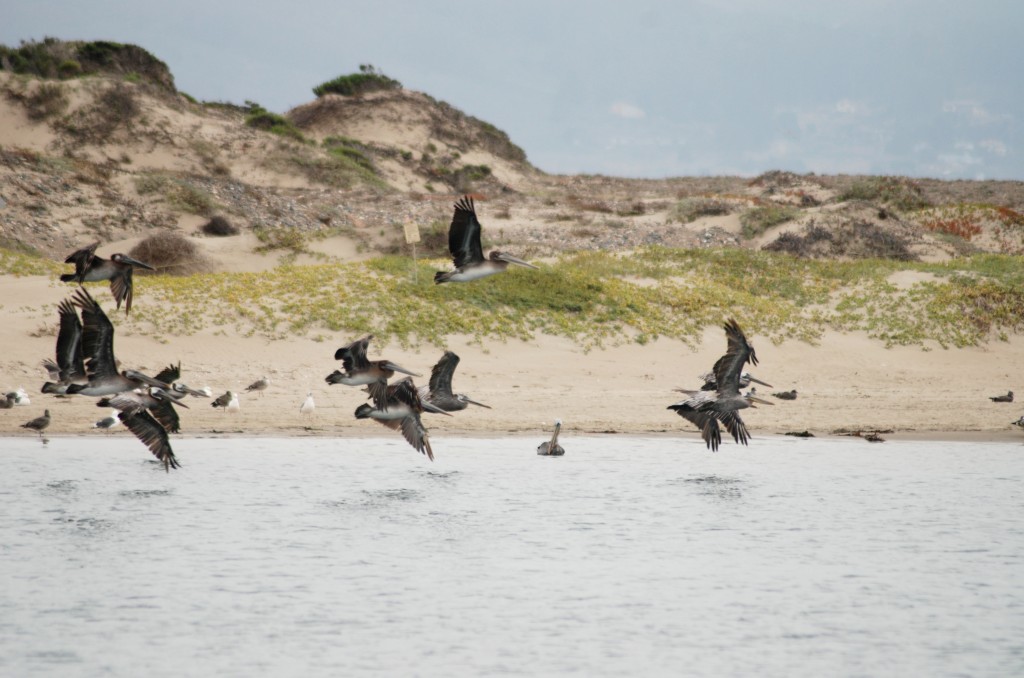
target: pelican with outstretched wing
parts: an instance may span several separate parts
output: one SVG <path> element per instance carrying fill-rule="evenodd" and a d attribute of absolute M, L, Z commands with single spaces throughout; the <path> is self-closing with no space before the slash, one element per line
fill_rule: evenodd
<path fill-rule="evenodd" d="M 486 259 L 483 254 L 481 242 L 481 225 L 477 218 L 473 199 L 469 196 L 463 196 L 455 205 L 455 210 L 449 230 L 449 249 L 455 268 L 451 271 L 437 271 L 433 280 L 438 284 L 449 282 L 470 282 L 504 271 L 512 264 L 534 269 L 539 268 L 510 254 L 496 250 L 490 252 Z"/>

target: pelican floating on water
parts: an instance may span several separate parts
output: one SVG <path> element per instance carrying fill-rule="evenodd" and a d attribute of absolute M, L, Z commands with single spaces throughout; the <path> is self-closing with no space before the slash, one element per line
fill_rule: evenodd
<path fill-rule="evenodd" d="M 410 377 L 406 377 L 391 385 L 386 387 L 387 409 L 362 403 L 355 411 L 355 418 L 360 419 L 371 418 L 394 430 L 400 430 L 407 441 L 412 447 L 433 461 L 434 457 L 430 444 L 427 431 L 421 421 L 421 412 L 430 411 L 451 416 L 439 408 L 421 400 L 417 390 Z"/>
<path fill-rule="evenodd" d="M 1008 391 L 1007 395 L 1002 395 L 998 396 L 990 397 L 990 400 L 994 402 L 1001 402 L 1012 403 L 1014 400 L 1014 395 L 1013 391 Z"/>
<path fill-rule="evenodd" d="M 421 399 L 449 412 L 463 410 L 470 404 L 490 409 L 490 406 L 476 401 L 463 394 L 456 394 L 452 392 L 452 378 L 455 370 L 460 361 L 460 357 L 452 351 L 446 351 L 432 369 L 428 387 L 419 387 L 419 394 Z"/>
<path fill-rule="evenodd" d="M 720 422 L 725 427 L 737 443 L 748 444 L 749 436 L 746 426 L 738 414 L 738 410 L 760 404 L 773 404 L 754 395 L 742 396 L 739 391 L 740 375 L 747 361 L 756 366 L 758 362 L 754 349 L 747 341 L 737 322 L 731 319 L 724 326 L 727 338 L 727 352 L 713 365 L 718 387 L 717 391 L 684 391 L 690 398 L 667 407 L 699 427 L 707 447 L 716 452 L 721 440 Z"/>
<path fill-rule="evenodd" d="M 539 445 L 537 449 L 537 454 L 543 456 L 562 456 L 565 452 L 564 448 L 557 442 L 562 424 L 561 419 L 556 419 L 555 424 L 554 431 L 550 441 L 544 442 Z"/>
<path fill-rule="evenodd" d="M 464 195 L 455 205 L 455 210 L 449 230 L 449 250 L 454 262 L 455 269 L 447 272 L 437 271 L 434 278 L 436 284 L 448 282 L 469 282 L 504 271 L 510 263 L 534 269 L 538 268 L 510 254 L 495 250 L 489 253 L 488 258 L 484 258 L 481 242 L 481 225 L 476 216 L 473 198 Z"/>
<path fill-rule="evenodd" d="M 368 335 L 338 349 L 335 354 L 335 359 L 343 361 L 344 372 L 336 370 L 326 377 L 325 381 L 330 385 L 341 384 L 352 386 L 366 386 L 376 409 L 387 410 L 390 402 L 387 381 L 397 372 L 413 376 L 420 376 L 388 360 L 369 361 L 366 356 L 367 347 L 374 335 Z"/>
<path fill-rule="evenodd" d="M 100 243 L 96 242 L 90 246 L 77 250 L 66 258 L 65 263 L 74 263 L 76 273 L 60 275 L 61 281 L 79 283 L 109 280 L 111 292 L 119 310 L 122 302 L 125 302 L 126 314 L 130 312 L 133 296 L 132 272 L 134 266 L 154 271 L 152 266 L 120 253 L 113 254 L 109 260 L 96 256 L 95 251 Z"/>
<path fill-rule="evenodd" d="M 88 382 L 83 360 L 81 340 L 82 336 L 82 326 L 75 308 L 68 299 L 61 301 L 58 307 L 59 317 L 59 328 L 56 343 L 55 362 L 47 359 L 42 362 L 53 381 L 44 383 L 41 393 L 64 394 L 70 384 Z"/>

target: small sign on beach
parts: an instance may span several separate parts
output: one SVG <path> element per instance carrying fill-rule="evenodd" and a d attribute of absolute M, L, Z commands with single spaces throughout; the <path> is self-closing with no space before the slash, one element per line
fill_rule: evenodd
<path fill-rule="evenodd" d="M 417 223 L 413 222 L 407 222 L 404 226 L 404 233 L 406 244 L 414 244 L 420 242 L 420 231 Z"/>

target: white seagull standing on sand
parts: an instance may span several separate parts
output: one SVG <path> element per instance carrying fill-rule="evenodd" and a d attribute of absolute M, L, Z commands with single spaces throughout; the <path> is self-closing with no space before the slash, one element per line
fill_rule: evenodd
<path fill-rule="evenodd" d="M 117 409 L 112 409 L 110 416 L 106 417 L 95 422 L 91 427 L 107 430 L 116 427 L 120 422 L 118 415 L 119 413 Z"/>
<path fill-rule="evenodd" d="M 311 391 L 309 391 L 305 400 L 299 409 L 300 413 L 304 415 L 308 415 L 313 416 L 315 409 L 315 404 L 313 396 Z"/>

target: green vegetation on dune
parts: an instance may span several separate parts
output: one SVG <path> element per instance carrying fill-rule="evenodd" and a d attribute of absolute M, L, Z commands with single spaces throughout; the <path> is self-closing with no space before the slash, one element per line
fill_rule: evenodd
<path fill-rule="evenodd" d="M 803 260 L 784 255 L 739 249 L 687 250 L 652 247 L 631 255 L 600 252 L 570 254 L 536 272 L 518 269 L 471 284 L 434 285 L 432 275 L 444 262 L 419 262 L 415 283 L 409 258 L 388 256 L 361 263 L 285 266 L 266 272 L 137 278 L 136 304 L 127 325 L 130 331 L 164 337 L 193 333 L 203 329 L 276 338 L 297 334 L 340 340 L 366 332 L 407 345 L 426 343 L 443 346 L 448 334 L 469 335 L 482 342 L 532 338 L 537 333 L 565 337 L 586 348 L 671 337 L 695 346 L 707 327 L 717 327 L 727 317 L 737 317 L 751 336 L 765 336 L 777 342 L 793 338 L 815 343 L 826 330 L 863 331 L 889 345 L 970 346 L 1024 331 L 1024 264 L 1019 256 L 985 255 L 936 264 L 868 260 L 847 262 Z M 11 273 L 34 264 L 29 256 L 0 251 L 0 272 Z M 919 281 L 901 285 L 888 282 L 894 272 Z M 33 273 L 54 273 L 48 264 Z"/>

